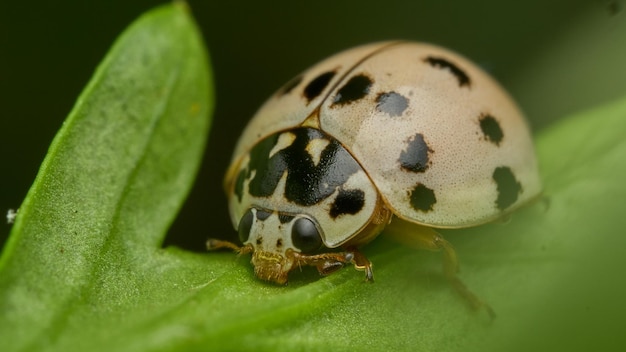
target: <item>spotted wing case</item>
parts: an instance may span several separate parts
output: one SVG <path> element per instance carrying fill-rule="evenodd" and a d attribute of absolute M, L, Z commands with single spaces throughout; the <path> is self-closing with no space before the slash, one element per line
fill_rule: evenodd
<path fill-rule="evenodd" d="M 344 145 L 367 172 L 388 206 L 398 216 L 410 221 L 436 227 L 466 227 L 490 221 L 536 197 L 541 190 L 530 131 L 521 113 L 507 93 L 489 76 L 469 61 L 457 54 L 432 45 L 402 42 L 385 42 L 358 47 L 336 55 L 313 67 L 282 88 L 259 110 L 244 132 L 236 149 L 231 170 L 256 141 L 272 133 L 299 125 L 318 108 L 321 129 Z"/>
<path fill-rule="evenodd" d="M 299 125 L 316 109 L 328 95 L 330 91 L 347 72 L 362 59 L 385 44 L 378 43 L 358 47 L 326 59 L 297 76 L 283 86 L 260 108 L 249 122 L 239 139 L 233 155 L 233 161 L 240 159 L 253 145 L 264 137 L 276 132 Z"/>

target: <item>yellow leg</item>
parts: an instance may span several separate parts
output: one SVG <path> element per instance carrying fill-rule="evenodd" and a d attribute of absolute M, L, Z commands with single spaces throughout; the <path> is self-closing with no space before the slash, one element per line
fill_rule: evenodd
<path fill-rule="evenodd" d="M 370 282 L 374 281 L 373 275 L 372 264 L 363 254 L 354 247 L 349 247 L 347 251 L 353 255 L 352 262 L 357 270 L 365 271 L 366 278 L 365 276 L 366 281 Z"/>
<path fill-rule="evenodd" d="M 474 310 L 484 309 L 491 318 L 495 318 L 495 313 L 491 307 L 476 296 L 460 279 L 457 274 L 459 271 L 459 262 L 455 251 L 451 244 L 442 237 L 438 232 L 431 228 L 418 225 L 395 218 L 384 232 L 395 240 L 410 247 L 418 249 L 424 249 L 432 251 L 443 251 L 443 271 L 445 276 L 454 288 Z"/>
<path fill-rule="evenodd" d="M 211 238 L 207 240 L 206 245 L 207 249 L 212 251 L 222 249 L 229 249 L 233 251 L 238 253 L 239 255 L 253 252 L 252 246 L 248 245 L 243 246 L 239 246 L 231 242 L 217 239 Z"/>
<path fill-rule="evenodd" d="M 361 253 L 355 248 L 350 248 L 343 252 L 332 252 L 313 255 L 307 255 L 292 251 L 288 251 L 287 256 L 293 258 L 297 266 L 307 265 L 316 267 L 321 275 L 328 275 L 342 268 L 345 264 L 352 263 L 356 269 L 365 271 L 366 275 L 366 281 L 373 281 L 373 275 L 371 262 Z"/>
<path fill-rule="evenodd" d="M 349 247 L 343 252 L 333 252 L 310 255 L 302 254 L 292 250 L 288 250 L 286 255 L 289 260 L 294 262 L 294 267 L 307 266 L 315 266 L 321 275 L 328 275 L 342 268 L 345 264 L 352 263 L 357 270 L 365 271 L 366 281 L 373 281 L 372 263 L 355 247 Z M 254 252 L 253 246 L 249 244 L 240 246 L 231 242 L 217 239 L 207 239 L 206 246 L 208 250 L 230 249 L 240 255 Z"/>

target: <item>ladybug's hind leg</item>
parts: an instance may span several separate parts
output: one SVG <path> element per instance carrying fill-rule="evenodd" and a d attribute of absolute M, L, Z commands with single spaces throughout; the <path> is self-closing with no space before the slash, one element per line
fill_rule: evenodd
<path fill-rule="evenodd" d="M 451 244 L 447 241 L 436 231 L 432 228 L 421 226 L 399 219 L 395 219 L 385 232 L 388 235 L 397 241 L 410 247 L 435 251 L 443 251 L 443 271 L 445 276 L 451 284 L 454 289 L 462 296 L 471 307 L 476 310 L 485 309 L 490 318 L 495 318 L 495 313 L 491 307 L 472 292 L 461 280 L 458 276 L 459 268 L 459 262 L 456 252 Z"/>

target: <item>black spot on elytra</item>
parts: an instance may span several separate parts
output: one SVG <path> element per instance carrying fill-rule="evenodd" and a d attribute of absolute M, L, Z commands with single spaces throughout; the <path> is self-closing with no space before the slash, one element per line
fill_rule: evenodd
<path fill-rule="evenodd" d="M 263 140 L 253 147 L 250 153 L 250 161 L 246 172 L 246 178 L 251 178 L 248 191 L 251 195 L 258 197 L 269 197 L 273 195 L 281 178 L 287 173 L 284 195 L 286 199 L 299 205 L 308 206 L 318 203 L 333 194 L 337 188 L 343 186 L 350 176 L 361 169 L 359 165 L 347 151 L 335 140 L 329 137 L 319 130 L 311 128 L 297 128 L 283 133 L 292 133 L 295 137 L 293 143 L 269 157 L 270 152 L 276 144 L 281 133 L 275 134 Z M 319 162 L 315 164 L 306 148 L 313 139 L 326 139 L 328 143 L 321 153 Z M 252 178 L 252 170 L 256 172 Z"/>
<path fill-rule="evenodd" d="M 365 195 L 363 191 L 359 189 L 353 189 L 349 190 L 340 190 L 331 208 L 329 213 L 332 218 L 336 218 L 341 215 L 346 214 L 356 214 L 363 208 L 365 200 Z"/>
<path fill-rule="evenodd" d="M 433 206 L 436 202 L 435 194 L 433 190 L 428 188 L 422 184 L 418 183 L 415 187 L 411 192 L 410 197 L 410 203 L 413 208 L 418 211 L 427 212 L 432 210 Z"/>
<path fill-rule="evenodd" d="M 504 166 L 502 167 L 497 167 L 494 171 L 492 176 L 494 181 L 496 182 L 498 195 L 496 202 L 497 209 L 504 210 L 516 202 L 522 190 L 521 184 L 517 180 L 511 169 L 508 167 Z"/>
<path fill-rule="evenodd" d="M 322 74 L 318 76 L 309 83 L 304 89 L 303 93 L 308 102 L 310 102 L 322 93 L 336 73 L 334 71 L 330 71 Z"/>
<path fill-rule="evenodd" d="M 497 120 L 491 115 L 486 114 L 481 116 L 479 120 L 481 129 L 485 137 L 485 139 L 493 143 L 498 147 L 503 138 L 503 132 Z"/>
<path fill-rule="evenodd" d="M 286 83 L 284 87 L 280 90 L 278 95 L 281 96 L 288 94 L 296 87 L 300 84 L 304 77 L 300 76 L 296 76 L 291 80 L 287 83 Z"/>
<path fill-rule="evenodd" d="M 278 239 L 277 239 L 276 243 L 276 247 L 278 248 L 282 248 L 283 244 L 283 242 L 281 238 L 280 238 Z"/>
<path fill-rule="evenodd" d="M 429 154 L 433 152 L 428 146 L 424 139 L 423 135 L 418 133 L 409 139 L 407 145 L 406 149 L 402 151 L 398 160 L 400 162 L 402 169 L 412 172 L 421 173 L 426 171 L 429 165 Z"/>
<path fill-rule="evenodd" d="M 342 86 L 338 91 L 333 101 L 332 106 L 349 104 L 360 99 L 361 99 L 367 95 L 373 82 L 370 78 L 363 74 L 359 74 L 350 78 L 347 83 Z"/>
<path fill-rule="evenodd" d="M 379 94 L 376 100 L 376 108 L 379 112 L 383 112 L 388 114 L 389 116 L 394 117 L 401 116 L 408 107 L 408 99 L 405 97 L 397 93 L 392 91 L 393 92 L 383 93 Z"/>
<path fill-rule="evenodd" d="M 455 76 L 458 81 L 460 87 L 469 86 L 471 85 L 470 79 L 466 73 L 458 67 L 449 61 L 443 58 L 439 57 L 434 57 L 430 56 L 423 60 L 433 67 L 440 69 L 447 69 Z"/>

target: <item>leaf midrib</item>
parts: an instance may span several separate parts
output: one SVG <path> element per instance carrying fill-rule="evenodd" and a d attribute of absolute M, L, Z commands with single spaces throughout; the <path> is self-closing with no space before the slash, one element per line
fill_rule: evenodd
<path fill-rule="evenodd" d="M 112 216 L 110 229 L 106 237 L 103 241 L 99 251 L 87 272 L 85 283 L 80 286 L 79 292 L 93 292 L 96 287 L 98 268 L 102 267 L 110 257 L 106 255 L 111 249 L 121 234 L 119 227 L 123 214 L 124 205 L 129 194 L 129 189 L 136 179 L 139 171 L 145 162 L 151 142 L 154 138 L 159 124 L 163 120 L 173 92 L 180 77 L 181 69 L 184 61 L 180 60 L 175 69 L 170 75 L 165 86 L 163 97 L 155 106 L 148 130 L 147 137 L 141 149 L 142 153 L 137 157 L 120 193 Z M 23 350 L 30 351 L 46 342 L 54 344 L 67 329 L 70 319 L 79 309 L 84 301 L 89 299 L 91 295 L 85 295 L 81 301 L 68 300 L 62 308 L 55 309 L 55 318 L 51 319 L 48 328 L 40 331 Z M 105 74 L 96 75 L 96 80 Z M 90 88 L 96 89 L 97 84 Z"/>

